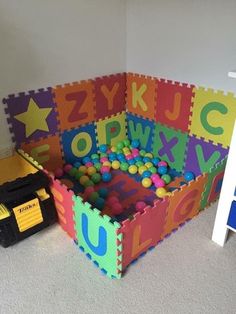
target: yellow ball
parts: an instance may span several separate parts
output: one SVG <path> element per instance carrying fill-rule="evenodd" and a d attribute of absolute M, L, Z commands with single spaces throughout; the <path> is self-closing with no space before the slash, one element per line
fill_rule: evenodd
<path fill-rule="evenodd" d="M 129 166 L 128 170 L 130 174 L 136 174 L 138 170 L 137 166 L 133 165 Z"/>
<path fill-rule="evenodd" d="M 147 167 L 145 166 L 140 166 L 138 170 L 138 171 L 141 176 L 143 172 L 147 170 Z"/>
<path fill-rule="evenodd" d="M 153 155 L 150 153 L 146 153 L 144 156 L 146 157 L 153 158 Z"/>
<path fill-rule="evenodd" d="M 106 166 L 111 167 L 111 162 L 107 161 L 105 161 L 104 163 L 103 161 L 103 166 Z"/>
<path fill-rule="evenodd" d="M 153 167 L 153 163 L 149 162 L 145 163 L 145 165 L 148 169 L 152 167 Z"/>
<path fill-rule="evenodd" d="M 162 187 L 156 189 L 156 193 L 157 197 L 162 198 L 170 194 L 171 193 L 168 193 L 166 189 Z"/>
<path fill-rule="evenodd" d="M 128 147 L 124 147 L 123 150 L 124 153 L 130 153 L 130 149 Z"/>
<path fill-rule="evenodd" d="M 142 178 L 142 184 L 145 188 L 149 188 L 152 184 L 152 180 L 148 178 L 144 178 L 143 180 Z"/>
<path fill-rule="evenodd" d="M 91 176 L 97 172 L 96 168 L 92 166 L 90 167 L 88 167 L 87 170 L 88 175 Z"/>
<path fill-rule="evenodd" d="M 85 166 L 80 166 L 78 170 L 84 173 L 84 174 L 87 173 L 87 167 Z"/>
<path fill-rule="evenodd" d="M 113 146 L 110 148 L 112 152 L 116 152 L 117 150 L 118 149 L 114 146 Z"/>
<path fill-rule="evenodd" d="M 79 180 L 80 184 L 83 185 L 89 180 L 89 177 L 84 175 L 85 176 L 81 176 Z"/>
<path fill-rule="evenodd" d="M 118 169 L 120 168 L 120 162 L 116 160 L 114 161 L 113 161 L 111 165 L 113 169 L 117 170 Z"/>

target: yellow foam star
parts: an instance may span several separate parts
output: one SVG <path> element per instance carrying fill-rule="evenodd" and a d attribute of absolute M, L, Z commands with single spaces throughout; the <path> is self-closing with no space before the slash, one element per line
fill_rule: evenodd
<path fill-rule="evenodd" d="M 49 130 L 48 125 L 46 119 L 50 113 L 52 109 L 53 108 L 40 108 L 32 98 L 30 98 L 29 105 L 27 111 L 22 113 L 15 116 L 15 119 L 25 124 L 25 129 L 26 137 L 28 137 L 38 130 L 46 131 L 48 132 Z"/>

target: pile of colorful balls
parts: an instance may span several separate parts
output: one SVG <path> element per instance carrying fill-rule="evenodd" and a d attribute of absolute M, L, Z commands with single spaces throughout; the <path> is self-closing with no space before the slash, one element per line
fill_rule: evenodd
<path fill-rule="evenodd" d="M 166 187 L 172 180 L 172 178 L 169 173 L 170 169 L 166 161 L 160 159 L 147 152 L 142 149 L 139 149 L 141 143 L 137 140 L 130 141 L 126 139 L 120 142 L 115 146 L 110 147 L 105 144 L 100 145 L 98 153 L 83 158 L 81 162 L 76 162 L 73 166 L 70 164 L 66 164 L 63 169 L 57 169 L 55 173 L 55 177 L 61 177 L 65 172 L 76 179 L 84 188 L 84 199 L 87 200 L 97 208 L 102 210 L 106 204 L 112 209 L 112 214 L 117 215 L 122 213 L 123 209 L 117 197 L 112 196 L 108 197 L 108 192 L 106 188 L 102 188 L 97 191 L 94 190 L 94 186 L 102 181 L 103 182 L 110 182 L 112 179 L 112 169 L 127 172 L 131 175 L 135 175 L 139 174 L 141 177 L 141 183 L 143 187 L 148 188 L 154 187 L 156 196 L 160 198 L 170 195 Z M 144 202 L 136 202 L 136 210 L 141 211 L 147 206 Z M 184 176 L 187 181 L 192 181 L 195 177 L 192 172 L 186 172 Z"/>

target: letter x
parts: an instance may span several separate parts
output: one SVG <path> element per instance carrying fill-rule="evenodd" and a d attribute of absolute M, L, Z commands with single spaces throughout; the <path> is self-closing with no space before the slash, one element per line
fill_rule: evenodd
<path fill-rule="evenodd" d="M 174 155 L 173 157 L 172 151 L 171 151 L 174 146 L 178 143 L 178 138 L 176 137 L 172 138 L 169 142 L 167 141 L 165 136 L 163 132 L 161 132 L 159 133 L 161 141 L 163 146 L 162 147 L 158 152 L 159 156 L 163 156 L 165 154 L 167 155 L 170 162 L 174 162 L 175 160 Z"/>

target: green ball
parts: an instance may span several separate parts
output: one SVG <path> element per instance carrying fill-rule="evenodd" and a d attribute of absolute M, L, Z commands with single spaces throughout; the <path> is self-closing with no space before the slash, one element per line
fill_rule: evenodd
<path fill-rule="evenodd" d="M 146 151 L 144 150 L 140 150 L 139 155 L 140 153 L 140 156 L 144 157 L 146 153 Z"/>
<path fill-rule="evenodd" d="M 123 153 L 122 149 L 117 149 L 116 152 L 116 154 Z"/>
<path fill-rule="evenodd" d="M 99 159 L 99 155 L 97 154 L 92 154 L 91 157 L 91 159 Z"/>
<path fill-rule="evenodd" d="M 85 188 L 90 186 L 94 186 L 94 182 L 90 180 L 89 180 L 85 182 L 84 185 Z"/>
<path fill-rule="evenodd" d="M 100 164 L 102 163 L 96 163 L 95 165 L 94 163 L 94 168 L 95 166 L 96 170 L 100 171 L 102 165 Z"/>
<path fill-rule="evenodd" d="M 124 147 L 124 143 L 122 142 L 118 142 L 116 146 L 118 150 L 119 148 L 121 151 Z"/>
<path fill-rule="evenodd" d="M 171 181 L 171 176 L 167 174 L 165 174 L 161 176 L 161 180 L 162 178 L 166 184 L 169 184 Z"/>
<path fill-rule="evenodd" d="M 99 194 L 96 192 L 92 192 L 89 196 L 89 200 L 90 202 L 94 202 L 99 198 Z"/>
<path fill-rule="evenodd" d="M 141 161 L 138 161 L 135 163 L 137 167 L 140 167 L 144 165 L 145 164 Z"/>
<path fill-rule="evenodd" d="M 99 183 L 101 180 L 101 174 L 100 173 L 96 173 L 92 175 L 91 178 L 92 182 L 95 184 Z"/>
<path fill-rule="evenodd" d="M 128 163 L 124 162 L 122 164 L 121 162 L 120 169 L 123 171 L 128 171 L 129 165 Z"/>
<path fill-rule="evenodd" d="M 100 157 L 107 157 L 107 153 L 100 153 Z"/>
<path fill-rule="evenodd" d="M 69 174 L 71 176 L 75 176 L 78 170 L 76 170 L 78 169 L 74 167 L 70 169 Z"/>
<path fill-rule="evenodd" d="M 77 180 L 81 179 L 79 178 L 85 174 L 81 171 L 77 171 L 76 175 L 75 173 L 75 177 Z"/>
<path fill-rule="evenodd" d="M 123 142 L 124 146 L 128 147 L 130 145 L 130 141 L 127 139 L 126 138 Z"/>
<path fill-rule="evenodd" d="M 151 167 L 148 169 L 152 174 L 156 174 L 157 172 L 157 171 L 156 167 Z"/>

